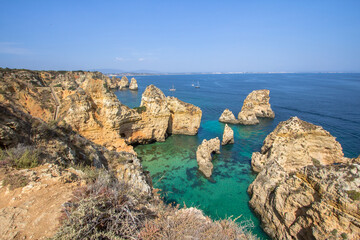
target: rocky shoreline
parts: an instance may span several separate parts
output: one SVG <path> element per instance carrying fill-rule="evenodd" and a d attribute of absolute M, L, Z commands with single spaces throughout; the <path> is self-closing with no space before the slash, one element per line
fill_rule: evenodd
<path fill-rule="evenodd" d="M 232 239 L 252 239 L 251 235 L 245 234 L 229 222 L 214 222 L 203 215 L 201 211 L 193 208 L 179 210 L 160 208 L 155 202 L 161 202 L 152 186 L 150 175 L 143 170 L 141 163 L 131 145 L 163 141 L 171 134 L 196 135 L 199 131 L 202 115 L 201 108 L 172 97 L 166 97 L 160 89 L 150 84 L 142 95 L 140 107 L 132 109 L 122 104 L 111 90 L 120 89 L 138 90 L 137 82 L 133 77 L 130 84 L 127 78 L 109 78 L 100 73 L 79 71 L 67 72 L 16 70 L 0 70 L 0 179 L 3 183 L 0 188 L 0 198 L 6 199 L 0 207 L 0 224 L 7 227 L 0 234 L 10 239 L 22 237 L 29 238 L 52 237 L 60 225 L 59 221 L 47 232 L 42 228 L 36 232 L 33 223 L 60 217 L 64 202 L 71 201 L 72 191 L 89 186 L 97 188 L 100 180 L 107 190 L 100 190 L 112 196 L 108 190 L 124 184 L 129 187 L 129 198 L 134 211 L 143 214 L 143 220 L 136 223 L 139 228 L 134 230 L 135 238 L 144 239 L 144 228 L 145 219 L 162 219 L 165 223 L 151 222 L 151 226 L 168 231 L 164 226 L 178 218 L 181 223 L 191 220 L 198 223 L 204 237 L 209 234 L 206 225 L 218 230 L 215 234 L 228 234 L 222 226 L 230 226 Z M 251 168 L 259 174 L 247 190 L 251 198 L 249 204 L 260 217 L 265 231 L 274 239 L 360 239 L 360 177 L 360 156 L 355 159 L 345 158 L 341 146 L 331 134 L 320 127 L 294 117 L 279 124 L 266 138 L 260 152 L 252 153 Z M 259 123 L 258 117 L 274 118 L 275 114 L 270 107 L 268 90 L 255 90 L 247 96 L 237 119 L 229 109 L 225 110 L 218 121 L 224 123 L 251 125 Z M 211 177 L 213 169 L 211 153 L 220 153 L 220 140 L 215 138 L 208 141 L 204 140 L 196 152 L 199 169 L 207 178 Z M 46 215 L 43 220 L 38 218 L 34 205 L 44 202 L 40 196 L 47 190 L 51 194 L 62 197 L 53 201 L 49 207 L 54 216 Z M 226 124 L 221 145 L 234 143 L 234 131 Z M 102 170 L 115 179 L 115 183 L 100 178 Z M 95 170 L 95 177 L 87 173 L 88 169 Z M 15 179 L 24 185 L 12 185 Z M 35 162 L 19 161 L 25 157 Z M 87 183 L 88 177 L 92 179 L 94 186 Z"/>

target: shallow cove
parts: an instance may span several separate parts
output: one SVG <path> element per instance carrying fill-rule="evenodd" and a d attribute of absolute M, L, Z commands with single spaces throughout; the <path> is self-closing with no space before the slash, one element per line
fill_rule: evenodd
<path fill-rule="evenodd" d="M 249 197 L 246 192 L 248 186 L 256 176 L 250 169 L 251 153 L 260 150 L 265 137 L 281 122 L 292 116 L 297 116 L 304 120 L 322 126 L 341 142 L 346 157 L 354 157 L 360 155 L 360 112 L 355 110 L 360 108 L 360 96 L 357 92 L 360 88 L 360 74 L 222 74 L 220 75 L 184 75 L 162 76 L 136 76 L 139 86 L 139 91 L 117 91 L 116 94 L 122 103 L 132 107 L 140 106 L 141 95 L 147 85 L 153 84 L 158 87 L 168 96 L 174 96 L 183 101 L 188 102 L 200 107 L 204 112 L 198 136 L 184 136 L 178 135 L 170 136 L 165 142 L 146 145 L 139 145 L 135 149 L 142 161 L 144 168 L 150 172 L 153 179 L 154 187 L 162 189 L 163 195 L 166 201 L 198 207 L 213 218 L 223 218 L 228 216 L 241 217 L 238 221 L 251 220 L 256 224 L 252 231 L 263 239 L 268 239 L 267 235 L 261 230 L 259 221 L 248 206 Z M 247 94 L 256 89 L 270 89 L 270 102 L 276 115 L 275 120 L 261 119 L 260 125 L 252 126 L 229 125 L 234 130 L 235 144 L 222 147 L 221 153 L 213 157 L 214 169 L 211 181 L 207 180 L 202 174 L 198 172 L 195 154 L 197 147 L 203 139 L 222 137 L 224 125 L 217 121 L 224 109 L 228 108 L 237 115 Z M 197 89 L 190 85 L 199 81 L 201 87 Z M 168 91 L 174 85 L 176 92 Z"/>

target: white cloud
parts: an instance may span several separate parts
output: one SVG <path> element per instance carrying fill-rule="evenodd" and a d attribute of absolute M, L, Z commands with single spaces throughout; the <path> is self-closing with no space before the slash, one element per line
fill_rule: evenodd
<path fill-rule="evenodd" d="M 144 58 L 139 58 L 138 61 L 141 62 L 145 60 Z"/>
<path fill-rule="evenodd" d="M 115 60 L 118 61 L 122 62 L 126 60 L 125 59 L 121 57 L 115 57 Z"/>

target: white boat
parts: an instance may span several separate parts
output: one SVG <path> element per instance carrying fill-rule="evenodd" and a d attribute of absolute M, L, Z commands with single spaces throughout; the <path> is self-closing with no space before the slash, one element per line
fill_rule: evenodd
<path fill-rule="evenodd" d="M 171 86 L 173 87 L 168 90 L 172 91 L 176 91 L 176 88 L 175 90 L 174 85 Z"/>

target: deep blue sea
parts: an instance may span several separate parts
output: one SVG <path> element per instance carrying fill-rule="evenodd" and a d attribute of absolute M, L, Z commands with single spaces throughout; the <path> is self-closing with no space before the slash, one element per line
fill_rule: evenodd
<path fill-rule="evenodd" d="M 115 92 L 122 103 L 131 107 L 140 106 L 141 96 L 147 85 L 153 84 L 162 90 L 166 96 L 173 96 L 200 107 L 204 111 L 198 136 L 170 136 L 165 142 L 137 146 L 135 150 L 140 158 L 145 169 L 149 171 L 153 179 L 154 187 L 161 189 L 165 200 L 187 206 L 196 206 L 214 219 L 241 216 L 238 221 L 246 224 L 249 219 L 255 224 L 251 231 L 262 239 L 268 239 L 267 235 L 262 231 L 259 220 L 248 206 L 249 197 L 246 192 L 247 188 L 257 175 L 251 171 L 250 163 L 252 152 L 259 151 L 265 138 L 277 125 L 281 121 L 287 120 L 292 116 L 297 116 L 303 120 L 319 125 L 336 137 L 341 144 L 346 157 L 357 157 L 360 153 L 360 74 L 347 74 L 232 74 L 136 76 L 139 86 L 139 92 L 126 90 Z M 259 125 L 251 126 L 229 125 L 234 131 L 235 144 L 222 147 L 221 154 L 213 156 L 214 170 L 211 182 L 198 173 L 195 153 L 198 145 L 205 139 L 217 137 L 221 139 L 224 127 L 218 120 L 224 109 L 228 108 L 237 116 L 247 95 L 252 91 L 260 89 L 270 89 L 270 102 L 276 116 L 274 120 L 262 119 Z M 173 84 L 176 89 L 175 93 L 169 91 Z M 198 81 L 201 88 L 193 87 Z"/>

